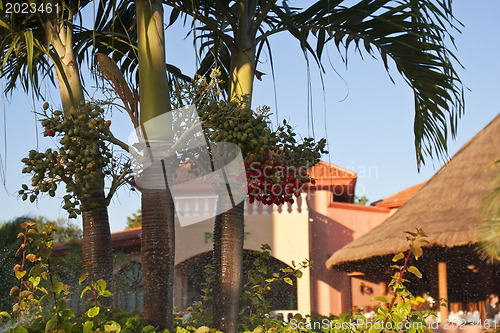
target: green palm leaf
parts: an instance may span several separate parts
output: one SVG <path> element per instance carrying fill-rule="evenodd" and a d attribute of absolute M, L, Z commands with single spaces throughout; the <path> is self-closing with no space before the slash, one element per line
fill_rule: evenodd
<path fill-rule="evenodd" d="M 459 31 L 451 10 L 451 1 L 431 0 L 423 1 L 361 0 L 353 5 L 343 0 L 320 0 L 305 9 L 277 5 L 275 1 L 243 1 L 165 0 L 164 2 L 174 8 L 176 14 L 171 17 L 170 26 L 179 18 L 188 16 L 196 20 L 192 32 L 196 34 L 202 59 L 198 74 L 207 75 L 214 66 L 222 68 L 223 76 L 227 81 L 232 49 L 240 46 L 239 36 L 247 36 L 256 47 L 278 32 L 286 31 L 296 38 L 305 56 L 311 55 L 322 71 L 322 56 L 328 42 L 334 44 L 347 64 L 347 52 L 351 46 L 361 54 L 378 55 L 389 74 L 391 63 L 415 93 L 415 118 L 414 129 L 417 166 L 425 163 L 424 156 L 446 158 L 448 135 L 456 136 L 457 121 L 464 111 L 464 101 L 463 86 L 454 66 L 460 65 L 446 42 L 453 43 L 453 36 L 449 31 Z M 241 1 L 246 4 L 249 10 L 244 18 L 240 17 L 235 5 Z M 229 86 L 226 81 L 224 89 Z"/>
<path fill-rule="evenodd" d="M 352 45 L 361 53 L 365 52 L 371 55 L 378 51 L 386 69 L 389 73 L 391 59 L 400 74 L 412 89 L 415 96 L 415 116 L 414 129 L 417 167 L 425 163 L 424 156 L 446 158 L 448 133 L 455 137 L 457 128 L 457 119 L 464 113 L 464 100 L 462 83 L 453 65 L 458 63 L 454 54 L 446 45 L 446 40 L 454 41 L 449 31 L 458 31 L 451 10 L 451 1 L 418 1 L 364 0 L 351 7 L 342 6 L 343 1 L 320 0 L 304 11 L 293 17 L 297 24 L 324 33 L 316 35 L 317 43 L 316 51 L 319 58 L 326 43 L 333 40 L 339 51 L 347 51 Z"/>

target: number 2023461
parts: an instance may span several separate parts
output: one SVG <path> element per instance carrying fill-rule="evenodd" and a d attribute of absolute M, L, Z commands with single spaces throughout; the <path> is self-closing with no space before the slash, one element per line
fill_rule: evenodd
<path fill-rule="evenodd" d="M 57 4 L 47 3 L 30 3 L 24 2 L 20 3 L 16 2 L 17 3 L 5 3 L 5 14 L 26 14 L 43 13 L 47 13 L 49 14 L 53 12 L 58 13 L 60 5 L 56 3 Z"/>

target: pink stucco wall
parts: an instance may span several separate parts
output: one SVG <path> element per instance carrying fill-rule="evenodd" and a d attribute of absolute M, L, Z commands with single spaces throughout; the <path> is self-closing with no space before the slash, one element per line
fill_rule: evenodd
<path fill-rule="evenodd" d="M 352 299 L 357 303 L 359 289 L 351 290 L 351 278 L 344 272 L 326 269 L 325 262 L 333 253 L 353 240 L 359 237 L 384 221 L 390 215 L 390 210 L 383 208 L 343 203 L 329 203 L 330 193 L 324 189 L 309 195 L 310 219 L 310 252 L 311 258 L 316 264 L 313 268 L 311 274 L 312 313 L 324 315 L 332 314 L 336 315 L 350 310 L 353 304 Z"/>

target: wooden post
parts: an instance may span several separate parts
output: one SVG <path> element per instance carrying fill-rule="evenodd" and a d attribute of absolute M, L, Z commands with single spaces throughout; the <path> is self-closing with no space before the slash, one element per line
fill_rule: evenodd
<path fill-rule="evenodd" d="M 387 294 L 387 290 L 386 283 L 384 282 L 380 282 L 379 285 L 379 294 L 382 296 L 386 296 Z M 383 309 L 387 308 L 387 303 L 382 303 L 381 305 Z"/>
<path fill-rule="evenodd" d="M 448 299 L 447 274 L 447 270 L 446 263 L 444 262 L 439 262 L 438 265 L 438 272 L 439 296 L 439 300 L 444 299 L 445 299 L 447 303 L 447 307 L 441 307 L 439 308 L 441 324 L 442 323 L 447 319 L 448 319 L 448 305 L 449 307 Z"/>

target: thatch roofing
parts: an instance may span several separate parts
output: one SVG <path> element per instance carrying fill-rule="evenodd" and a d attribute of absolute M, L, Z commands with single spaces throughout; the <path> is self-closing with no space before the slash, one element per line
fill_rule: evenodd
<path fill-rule="evenodd" d="M 378 226 L 333 254 L 326 263 L 327 268 L 346 263 L 400 252 L 408 249 L 408 243 L 405 238 L 405 231 L 413 231 L 417 228 L 421 228 L 428 236 L 429 246 L 440 246 L 453 247 L 473 244 L 477 242 L 477 231 L 481 221 L 480 214 L 484 199 L 492 189 L 492 175 L 491 168 L 492 162 L 500 157 L 500 114 L 494 120 L 469 141 L 405 204 L 393 215 Z"/>

